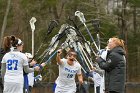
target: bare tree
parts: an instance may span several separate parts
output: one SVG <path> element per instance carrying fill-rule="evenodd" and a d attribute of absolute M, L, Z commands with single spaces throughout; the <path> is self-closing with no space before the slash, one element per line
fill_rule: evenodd
<path fill-rule="evenodd" d="M 2 47 L 2 42 L 4 34 L 5 28 L 6 30 L 7 21 L 7 17 L 9 13 L 10 8 L 11 0 L 8 0 L 7 2 L 7 6 L 4 18 L 2 27 L 1 32 L 0 43 L 0 47 Z"/>

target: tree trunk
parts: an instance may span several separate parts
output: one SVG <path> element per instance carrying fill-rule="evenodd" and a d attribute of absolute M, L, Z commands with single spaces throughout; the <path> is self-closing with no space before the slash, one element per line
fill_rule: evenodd
<path fill-rule="evenodd" d="M 127 3 L 126 0 L 122 0 L 122 8 L 121 21 L 121 25 L 122 23 L 121 28 L 121 38 L 125 40 L 125 36 L 126 28 L 126 22 L 125 18 L 126 14 L 126 7 Z"/>
<path fill-rule="evenodd" d="M 8 0 L 7 2 L 7 6 L 4 18 L 2 27 L 1 32 L 0 43 L 0 47 L 2 47 L 2 43 L 4 34 L 6 28 L 7 22 L 7 17 L 9 13 L 10 8 L 11 0 Z"/>
<path fill-rule="evenodd" d="M 125 41 L 126 51 L 126 65 L 127 63 L 128 61 L 128 55 L 127 44 L 128 46 L 127 40 L 128 34 L 126 26 L 126 12 L 127 0 L 122 0 L 122 8 L 121 21 L 121 38 Z M 126 83 L 128 81 L 129 77 L 128 71 L 129 72 L 128 66 L 127 64 L 126 66 Z"/>
<path fill-rule="evenodd" d="M 107 11 L 107 14 L 109 14 L 109 0 L 107 0 L 107 9 L 106 7 Z"/>
<path fill-rule="evenodd" d="M 136 30 L 137 32 L 136 26 L 137 28 L 136 19 L 136 6 L 133 6 L 133 23 L 134 33 L 134 37 L 136 34 Z"/>

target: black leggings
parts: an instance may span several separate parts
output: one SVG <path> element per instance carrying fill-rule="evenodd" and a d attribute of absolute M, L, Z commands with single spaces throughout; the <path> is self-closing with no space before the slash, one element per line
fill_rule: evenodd
<path fill-rule="evenodd" d="M 97 86 L 96 89 L 96 93 L 100 93 L 100 86 Z"/>
<path fill-rule="evenodd" d="M 110 91 L 108 92 L 111 93 L 118 93 L 120 92 Z"/>

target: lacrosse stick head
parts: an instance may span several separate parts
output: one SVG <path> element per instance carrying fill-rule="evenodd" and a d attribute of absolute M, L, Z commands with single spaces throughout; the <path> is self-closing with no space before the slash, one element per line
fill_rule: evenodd
<path fill-rule="evenodd" d="M 87 22 L 86 21 L 84 17 L 84 14 L 82 12 L 78 11 L 76 11 L 75 14 L 75 16 L 79 17 L 80 21 L 83 23 Z"/>
<path fill-rule="evenodd" d="M 67 41 L 77 41 L 78 39 L 77 34 L 75 30 L 77 30 L 72 26 L 67 26 L 68 31 L 66 31 Z"/>
<path fill-rule="evenodd" d="M 91 21 L 93 22 L 92 23 L 94 27 L 95 31 L 99 32 L 100 24 L 100 20 L 99 19 L 95 19 Z"/>
<path fill-rule="evenodd" d="M 35 25 L 33 24 L 37 21 L 35 17 L 32 17 L 30 21 L 29 20 L 32 31 L 36 30 L 35 29 Z"/>
<path fill-rule="evenodd" d="M 30 53 L 25 53 L 25 55 L 26 55 L 28 59 L 32 59 L 33 57 L 34 56 Z"/>
<path fill-rule="evenodd" d="M 48 34 L 51 33 L 54 28 L 58 26 L 58 21 L 54 20 L 50 21 L 50 23 L 48 27 Z"/>
<path fill-rule="evenodd" d="M 69 24 L 64 24 L 62 25 L 61 26 L 61 27 L 58 33 L 59 34 L 61 34 L 64 30 L 65 32 L 65 30 L 68 25 Z"/>
<path fill-rule="evenodd" d="M 67 39 L 65 42 L 61 44 L 61 48 L 66 50 L 66 52 L 68 47 L 69 49 L 68 45 L 69 46 L 67 42 Z"/>
<path fill-rule="evenodd" d="M 71 36 L 76 36 L 77 35 L 76 30 L 73 26 L 69 26 L 68 24 L 67 29 L 70 31 L 67 31 L 67 34 Z"/>
<path fill-rule="evenodd" d="M 33 60 L 33 55 L 30 53 L 25 53 L 26 57 L 27 57 L 29 62 L 31 62 L 32 58 Z"/>

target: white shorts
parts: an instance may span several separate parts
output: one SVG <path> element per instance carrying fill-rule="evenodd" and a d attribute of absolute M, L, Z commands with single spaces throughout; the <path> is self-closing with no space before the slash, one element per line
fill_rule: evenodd
<path fill-rule="evenodd" d="M 4 82 L 4 88 L 3 93 L 23 93 L 23 84 L 10 82 Z"/>
<path fill-rule="evenodd" d="M 76 93 L 76 88 L 75 87 L 63 88 L 65 87 L 62 88 L 58 86 L 56 86 L 55 91 L 55 93 Z"/>

